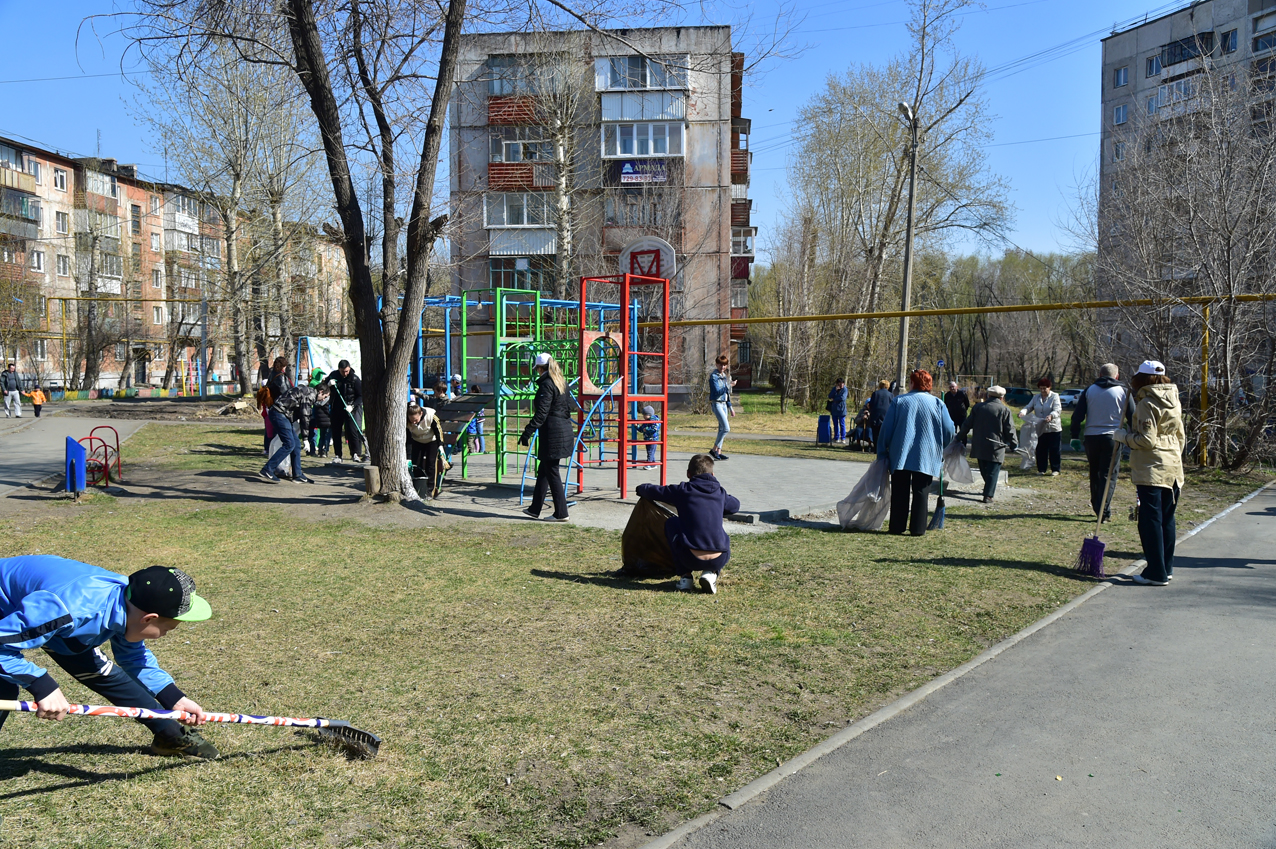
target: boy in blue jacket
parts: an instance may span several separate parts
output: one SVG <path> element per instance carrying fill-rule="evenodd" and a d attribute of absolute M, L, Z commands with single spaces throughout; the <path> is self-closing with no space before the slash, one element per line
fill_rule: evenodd
<path fill-rule="evenodd" d="M 67 716 L 69 705 L 54 677 L 21 654 L 25 650 L 40 648 L 68 674 L 116 705 L 161 710 L 181 710 L 191 715 L 188 725 L 204 724 L 204 710 L 178 688 L 170 675 L 161 668 L 143 640 L 161 638 L 183 621 L 202 621 L 212 616 L 208 603 L 195 593 L 194 581 L 183 571 L 154 565 L 126 577 L 95 566 L 55 556 L 36 555 L 0 559 L 0 699 L 16 700 L 20 687 L 27 689 L 35 700 L 40 718 L 60 720 Z M 155 734 L 151 751 L 163 755 L 186 755 L 213 760 L 219 753 L 207 740 L 174 720 L 138 720 Z M 110 640 L 113 662 L 99 647 Z M 1 728 L 8 712 L 0 712 Z"/>
<path fill-rule="evenodd" d="M 688 482 L 676 485 L 662 486 L 643 484 L 636 488 L 636 495 L 672 505 L 679 514 L 666 520 L 665 531 L 675 565 L 681 577 L 677 584 L 677 590 L 691 590 L 695 584 L 692 578 L 693 571 L 702 570 L 699 582 L 701 589 L 711 594 L 716 593 L 716 582 L 730 555 L 730 541 L 723 527 L 723 517 L 739 511 L 740 502 L 724 490 L 713 474 L 714 460 L 708 454 L 697 454 L 691 458 L 687 472 Z"/>

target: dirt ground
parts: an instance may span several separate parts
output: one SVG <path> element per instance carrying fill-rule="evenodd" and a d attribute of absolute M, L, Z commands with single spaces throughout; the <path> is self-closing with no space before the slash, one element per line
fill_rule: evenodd
<path fill-rule="evenodd" d="M 212 418 L 227 422 L 260 425 L 261 419 L 255 408 L 251 399 L 247 400 L 243 409 L 222 414 L 222 410 L 233 404 L 236 399 L 223 397 L 209 399 L 148 399 L 140 398 L 61 402 L 49 406 L 49 412 L 69 416 L 172 422 L 206 421 Z"/>

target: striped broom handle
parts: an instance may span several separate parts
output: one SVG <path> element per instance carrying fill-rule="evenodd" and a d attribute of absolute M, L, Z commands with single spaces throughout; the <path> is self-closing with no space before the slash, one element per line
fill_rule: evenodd
<path fill-rule="evenodd" d="M 191 717 L 187 712 L 176 710 L 158 710 L 130 707 L 72 704 L 68 707 L 70 715 L 91 716 L 109 716 L 147 720 L 159 720 L 168 719 L 183 721 Z M 298 718 L 205 712 L 204 717 L 209 722 L 296 727 L 326 728 L 330 726 L 330 721 L 322 718 Z M 35 702 L 20 700 L 0 700 L 0 711 L 35 713 L 38 709 Z"/>

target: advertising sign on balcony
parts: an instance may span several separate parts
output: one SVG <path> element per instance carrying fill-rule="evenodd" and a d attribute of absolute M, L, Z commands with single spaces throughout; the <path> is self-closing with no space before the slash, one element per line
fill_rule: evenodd
<path fill-rule="evenodd" d="M 619 178 L 620 184 L 664 183 L 668 182 L 668 173 L 665 160 L 626 160 L 621 163 Z"/>

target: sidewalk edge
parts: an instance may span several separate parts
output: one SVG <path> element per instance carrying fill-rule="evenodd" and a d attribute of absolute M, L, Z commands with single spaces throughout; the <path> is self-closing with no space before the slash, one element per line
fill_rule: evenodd
<path fill-rule="evenodd" d="M 734 792 L 720 799 L 718 808 L 683 824 L 674 830 L 643 845 L 640 849 L 668 849 L 683 838 L 766 792 L 780 782 L 871 729 L 902 713 L 927 697 L 1071 612 L 1084 603 L 1111 586 L 1106 580 L 1039 620 L 991 647 L 968 662 L 920 687 L 833 735 Z M 1201 531 L 1276 484 L 1274 479 L 1256 489 L 1224 510 L 1179 537 L 1177 542 L 1181 542 Z M 1129 575 L 1147 562 L 1140 560 L 1132 563 L 1118 574 Z"/>

